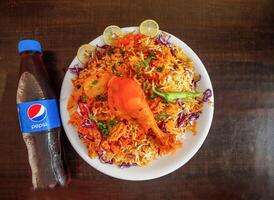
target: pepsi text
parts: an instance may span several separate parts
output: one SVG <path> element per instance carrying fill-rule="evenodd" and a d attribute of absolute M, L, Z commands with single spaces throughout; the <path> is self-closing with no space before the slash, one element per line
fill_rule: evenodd
<path fill-rule="evenodd" d="M 17 105 L 18 112 L 20 125 L 22 133 L 33 133 L 52 129 L 60 127 L 61 123 L 60 122 L 59 112 L 57 100 L 55 99 L 49 99 L 45 100 L 40 100 L 28 102 L 21 103 Z"/>

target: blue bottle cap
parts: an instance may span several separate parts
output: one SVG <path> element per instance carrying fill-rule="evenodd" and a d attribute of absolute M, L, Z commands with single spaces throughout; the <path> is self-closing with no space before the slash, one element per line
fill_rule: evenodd
<path fill-rule="evenodd" d="M 20 41 L 19 41 L 18 45 L 18 49 L 19 53 L 21 53 L 25 51 L 33 51 L 40 52 L 41 54 L 42 50 L 41 46 L 40 42 L 39 42 L 36 40 L 22 40 Z"/>

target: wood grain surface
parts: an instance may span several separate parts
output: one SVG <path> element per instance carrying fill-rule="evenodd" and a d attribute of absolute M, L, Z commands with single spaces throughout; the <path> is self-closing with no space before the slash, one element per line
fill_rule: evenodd
<path fill-rule="evenodd" d="M 123 199 L 127 200 L 136 199 L 168 200 L 181 199 L 274 199 L 274 0 L 195 0 L 191 1 L 169 0 L 154 1 L 150 0 L 131 1 L 127 0 L 57 0 L 48 1 L 24 0 L 0 0 L 0 137 L 0 199 L 27 199 L 31 200 L 64 199 Z M 185 165 L 173 173 L 155 180 L 135 182 L 119 180 L 102 174 L 91 167 L 78 156 L 63 133 L 62 137 L 68 165 L 71 173 L 72 181 L 68 187 L 36 191 L 31 190 L 31 174 L 25 146 L 19 128 L 15 100 L 19 62 L 17 47 L 18 39 L 33 38 L 40 40 L 45 51 L 44 57 L 57 93 L 59 93 L 64 73 L 74 56 L 78 47 L 101 34 L 107 25 L 114 24 L 122 27 L 136 25 L 146 18 L 153 18 L 159 23 L 160 28 L 175 35 L 187 43 L 199 56 L 206 66 L 213 84 L 215 95 L 215 108 L 214 119 L 207 139 L 197 154 Z"/>

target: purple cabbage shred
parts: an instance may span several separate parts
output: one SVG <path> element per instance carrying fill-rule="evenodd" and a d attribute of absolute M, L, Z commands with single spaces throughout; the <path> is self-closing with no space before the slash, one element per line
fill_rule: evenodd
<path fill-rule="evenodd" d="M 172 37 L 169 35 L 165 36 L 162 34 L 160 34 L 156 40 L 156 41 L 158 44 L 162 44 L 166 46 L 168 46 L 170 44 L 169 39 Z"/>
<path fill-rule="evenodd" d="M 103 55 L 102 54 L 100 50 L 99 51 L 97 47 L 95 50 L 95 57 L 96 55 L 97 59 L 101 59 Z"/>
<path fill-rule="evenodd" d="M 124 168 L 128 168 L 132 166 L 137 166 L 137 164 L 135 163 L 131 164 L 127 163 L 122 163 L 119 167 L 123 169 Z"/>
<path fill-rule="evenodd" d="M 87 104 L 86 103 L 82 103 L 83 107 L 85 108 L 88 115 L 90 115 L 90 111 Z"/>
<path fill-rule="evenodd" d="M 101 143 L 102 145 L 102 140 L 99 145 L 99 147 L 102 152 L 98 157 L 101 163 L 106 164 L 113 164 L 113 160 L 108 160 L 105 156 L 106 152 L 102 146 Z"/>
<path fill-rule="evenodd" d="M 182 128 L 184 126 L 185 122 L 187 116 L 182 112 L 181 113 L 180 112 L 178 116 L 176 128 Z"/>
<path fill-rule="evenodd" d="M 77 108 L 77 113 L 81 116 L 83 116 L 80 108 L 79 102 L 78 101 Z"/>
<path fill-rule="evenodd" d="M 121 121 L 125 124 L 123 125 L 128 125 L 128 120 L 124 119 Z"/>
<path fill-rule="evenodd" d="M 101 45 L 103 46 L 96 45 L 97 48 L 95 50 L 95 56 L 99 59 L 100 59 L 106 54 L 108 54 L 112 52 L 113 50 L 113 48 L 109 45 Z"/>
<path fill-rule="evenodd" d="M 212 96 L 212 92 L 211 89 L 208 89 L 204 91 L 203 96 L 203 100 L 204 102 L 208 102 L 210 97 Z"/>
<path fill-rule="evenodd" d="M 175 58 L 176 54 L 175 49 L 174 48 L 170 48 L 170 51 L 173 57 L 174 56 Z"/>
<path fill-rule="evenodd" d="M 187 125 L 187 124 L 191 124 L 195 121 L 200 117 L 201 112 L 200 111 L 196 113 L 184 114 L 183 112 L 179 113 L 178 117 L 177 122 L 176 128 L 181 128 Z"/>
<path fill-rule="evenodd" d="M 84 68 L 79 65 L 81 64 L 78 63 L 76 64 L 72 67 L 68 68 L 68 69 L 71 73 L 76 75 L 79 76 L 80 70 L 81 72 Z"/>
<path fill-rule="evenodd" d="M 93 128 L 95 126 L 95 122 L 89 119 L 85 119 L 82 125 L 82 127 L 87 128 Z"/>
<path fill-rule="evenodd" d="M 198 82 L 201 80 L 201 75 L 199 73 L 198 79 L 194 80 L 193 81 L 194 87 L 196 87 Z"/>
<path fill-rule="evenodd" d="M 167 131 L 166 124 L 164 121 L 161 121 L 158 125 L 158 126 L 160 129 L 161 130 L 164 132 L 166 132 Z"/>
<path fill-rule="evenodd" d="M 81 103 L 83 102 L 78 101 L 77 107 L 77 111 L 80 116 L 84 116 L 84 114 L 81 110 L 80 107 L 81 105 L 85 108 L 87 115 L 90 115 L 90 111 L 86 103 Z"/>
<path fill-rule="evenodd" d="M 201 113 L 202 112 L 198 112 L 196 113 L 191 113 L 188 117 L 188 122 L 191 123 L 192 123 L 198 119 Z"/>
<path fill-rule="evenodd" d="M 176 103 L 181 107 L 183 107 L 184 103 L 179 99 L 176 99 Z"/>
<path fill-rule="evenodd" d="M 113 164 L 113 160 L 107 160 L 107 157 L 106 159 L 105 154 L 101 154 L 100 156 L 99 154 L 99 159 L 101 163 L 106 164 Z"/>

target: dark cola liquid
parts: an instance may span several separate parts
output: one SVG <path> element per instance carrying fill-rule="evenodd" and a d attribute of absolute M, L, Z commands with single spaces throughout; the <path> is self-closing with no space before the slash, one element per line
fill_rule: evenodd
<path fill-rule="evenodd" d="M 33 133 L 23 133 L 23 137 L 28 151 L 28 155 L 32 173 L 32 181 L 34 188 L 52 188 L 59 184 L 59 185 L 64 186 L 68 181 L 68 177 L 64 171 L 63 164 L 61 157 L 60 134 L 60 128 L 55 128 L 50 130 Z M 44 99 L 54 99 L 55 96 L 50 86 L 49 81 L 48 74 L 44 64 L 40 53 L 30 52 L 21 52 L 20 72 L 17 93 L 17 104 L 24 102 L 26 102 Z"/>

